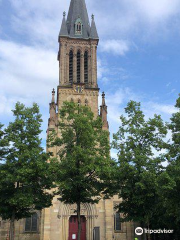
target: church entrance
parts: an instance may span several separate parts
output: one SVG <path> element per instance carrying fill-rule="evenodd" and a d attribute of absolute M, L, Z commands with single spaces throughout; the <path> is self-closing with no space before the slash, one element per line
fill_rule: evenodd
<path fill-rule="evenodd" d="M 71 216 L 69 220 L 69 240 L 75 240 L 73 239 L 77 240 L 78 232 L 78 221 L 77 216 Z M 83 216 L 81 216 L 81 240 L 86 240 L 86 218 Z"/>

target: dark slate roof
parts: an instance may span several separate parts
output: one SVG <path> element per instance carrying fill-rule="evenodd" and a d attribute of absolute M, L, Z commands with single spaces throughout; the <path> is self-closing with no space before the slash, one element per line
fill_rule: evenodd
<path fill-rule="evenodd" d="M 92 19 L 90 33 L 90 38 L 95 39 L 99 39 L 99 37 L 97 31 L 96 25 L 94 19 L 94 15 L 92 15 Z"/>
<path fill-rule="evenodd" d="M 62 26 L 61 24 L 60 34 L 58 35 L 63 36 L 68 36 L 67 26 L 66 25 L 65 12 L 63 14 Z"/>
<path fill-rule="evenodd" d="M 86 6 L 85 0 L 71 0 L 70 6 L 67 18 L 67 25 L 69 36 L 69 37 L 82 38 L 89 38 L 90 32 L 90 26 L 89 21 L 88 14 Z M 75 30 L 74 26 L 75 22 L 78 18 L 81 18 L 83 26 L 83 30 L 82 35 L 79 36 L 75 35 Z"/>
<path fill-rule="evenodd" d="M 91 27 L 90 26 L 88 14 L 86 6 L 85 0 L 71 0 L 71 1 L 67 18 L 67 21 L 65 18 L 65 11 L 63 14 L 63 19 L 59 36 L 67 36 L 71 38 L 78 38 L 87 39 L 91 38 L 92 39 L 99 39 L 95 23 L 94 18 L 94 16 L 92 16 L 92 20 Z M 82 22 L 83 27 L 82 30 L 82 35 L 76 35 L 75 32 L 75 23 L 78 18 L 80 18 Z"/>

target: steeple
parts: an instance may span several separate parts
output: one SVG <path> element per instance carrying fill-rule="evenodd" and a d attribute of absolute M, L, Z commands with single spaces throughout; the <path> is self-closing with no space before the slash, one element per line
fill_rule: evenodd
<path fill-rule="evenodd" d="M 94 19 L 94 15 L 92 14 L 91 28 L 90 31 L 90 38 L 93 39 L 99 39 L 99 37 L 97 31 L 96 25 Z"/>
<path fill-rule="evenodd" d="M 89 38 L 90 32 L 90 28 L 89 19 L 86 6 L 85 0 L 71 0 L 70 6 L 67 19 L 67 25 L 69 36 L 69 37 L 78 38 Z M 82 26 L 82 30 L 81 34 L 77 34 L 76 24 L 79 24 L 75 21 L 79 21 L 79 23 L 81 23 Z"/>
<path fill-rule="evenodd" d="M 59 37 L 65 37 L 85 39 L 92 39 L 99 40 L 95 22 L 94 19 L 94 15 L 92 15 L 92 19 L 91 26 L 90 26 L 88 14 L 86 6 L 85 0 L 71 0 L 71 1 L 67 18 L 67 21 L 66 19 L 66 15 L 65 11 L 63 14 L 63 18 L 59 35 Z"/>
<path fill-rule="evenodd" d="M 67 19 L 67 25 L 69 37 L 78 38 L 85 38 L 85 39 L 89 38 L 90 32 L 90 26 L 89 21 L 88 14 L 86 6 L 85 0 L 71 0 L 70 6 Z M 81 23 L 82 31 L 78 34 L 76 27 L 76 23 L 77 24 L 80 23 Z"/>
<path fill-rule="evenodd" d="M 66 18 L 65 20 L 66 14 L 66 12 L 63 12 L 63 18 L 61 27 L 60 31 L 59 36 L 66 36 L 67 38 L 68 34 L 66 22 Z"/>

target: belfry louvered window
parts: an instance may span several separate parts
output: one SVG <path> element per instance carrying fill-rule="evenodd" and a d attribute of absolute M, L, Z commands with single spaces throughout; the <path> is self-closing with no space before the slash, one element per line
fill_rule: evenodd
<path fill-rule="evenodd" d="M 69 53 L 69 82 L 72 83 L 73 81 L 73 53 L 72 49 Z"/>
<path fill-rule="evenodd" d="M 88 83 L 88 51 L 85 51 L 84 58 L 84 82 L 87 83 Z"/>
<path fill-rule="evenodd" d="M 81 77 L 80 78 L 81 74 L 81 53 L 79 50 L 77 53 L 77 83 L 80 83 Z"/>

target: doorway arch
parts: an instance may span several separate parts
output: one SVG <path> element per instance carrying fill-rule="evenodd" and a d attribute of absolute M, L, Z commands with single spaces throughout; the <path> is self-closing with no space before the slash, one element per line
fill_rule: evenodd
<path fill-rule="evenodd" d="M 65 204 L 61 202 L 60 201 L 59 208 L 59 209 L 57 217 L 62 220 L 60 222 L 61 236 L 60 240 L 69 240 L 69 221 L 72 215 L 73 216 L 77 216 L 76 210 L 77 208 L 76 204 Z M 88 203 L 85 203 L 81 204 L 81 216 L 84 216 L 86 220 L 86 240 L 92 240 L 93 238 L 93 231 L 95 224 L 95 220 L 98 216 L 98 212 L 95 204 L 93 205 Z"/>

